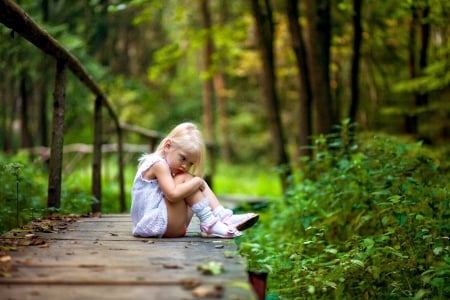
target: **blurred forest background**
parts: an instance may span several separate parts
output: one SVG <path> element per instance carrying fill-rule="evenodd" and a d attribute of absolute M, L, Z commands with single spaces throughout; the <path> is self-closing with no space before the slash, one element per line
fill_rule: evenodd
<path fill-rule="evenodd" d="M 108 94 L 123 122 L 165 132 L 182 120 L 192 120 L 203 126 L 207 138 L 220 144 L 220 159 L 229 162 L 268 162 L 273 165 L 297 158 L 307 136 L 330 133 L 332 126 L 347 118 L 356 121 L 360 130 L 412 135 L 433 145 L 448 141 L 450 104 L 448 2 L 443 0 L 387 1 L 272 1 L 258 6 L 249 1 L 115 1 L 99 0 L 71 2 L 62 0 L 23 1 L 16 1 L 44 28 L 80 60 Z M 49 144 L 54 62 L 3 25 L 1 49 L 1 116 L 2 150 L 9 152 L 22 148 Z M 93 99 L 77 80 L 68 80 L 65 143 L 92 143 L 92 124 Z M 277 133 L 286 149 L 274 151 Z M 263 30 L 261 35 L 254 16 L 258 13 Z M 356 12 L 353 2 L 363 4 Z M 308 26 L 313 19 L 317 27 Z M 290 158 L 282 158 L 284 150 Z M 270 82 L 263 81 L 268 75 Z"/>
<path fill-rule="evenodd" d="M 21 0 L 16 2 L 43 28 L 76 56 L 107 94 L 122 123 L 166 133 L 181 121 L 193 121 L 200 125 L 208 141 L 217 145 L 214 186 L 219 194 L 235 193 L 262 196 L 272 199 L 262 216 L 261 225 L 238 242 L 241 253 L 249 259 L 249 269 L 270 272 L 269 299 L 316 298 L 427 298 L 444 299 L 450 295 L 450 251 L 448 243 L 450 206 L 448 187 L 450 120 L 450 2 L 445 0 L 317 0 L 82 0 Z M 9 228 L 5 224 L 21 225 L 28 217 L 40 216 L 45 209 L 46 166 L 38 156 L 22 149 L 42 149 L 50 144 L 55 61 L 5 26 L 0 26 L 0 70 L 2 193 L 2 231 Z M 92 144 L 94 96 L 70 73 L 67 82 L 64 144 Z M 89 212 L 92 200 L 89 194 L 90 161 L 74 152 L 64 155 L 63 211 L 68 212 Z M 112 164 L 106 164 L 103 212 L 117 212 L 115 174 Z M 127 184 L 132 184 L 138 153 L 132 152 L 127 158 Z M 115 143 L 113 124 L 105 116 L 103 144 Z M 139 135 L 127 134 L 125 143 L 141 145 L 149 143 Z M 258 187 L 249 183 L 264 177 Z"/>

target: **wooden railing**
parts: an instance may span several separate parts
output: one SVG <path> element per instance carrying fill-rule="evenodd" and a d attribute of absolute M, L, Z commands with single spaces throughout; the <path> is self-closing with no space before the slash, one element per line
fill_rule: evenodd
<path fill-rule="evenodd" d="M 97 213 L 101 211 L 101 203 L 102 193 L 101 180 L 102 158 L 102 108 L 106 109 L 114 123 L 117 139 L 119 194 L 119 207 L 122 212 L 126 212 L 126 206 L 124 184 L 123 131 L 134 132 L 148 139 L 149 143 L 149 151 L 154 150 L 158 141 L 162 138 L 162 133 L 127 124 L 121 124 L 118 117 L 104 92 L 80 63 L 76 57 L 69 52 L 55 39 L 45 31 L 18 5 L 14 2 L 9 0 L 0 0 L 0 22 L 29 41 L 42 51 L 56 60 L 56 70 L 54 92 L 52 128 L 52 135 L 49 164 L 48 196 L 47 207 L 60 208 L 62 173 L 62 165 L 64 130 L 66 71 L 68 69 L 95 95 L 94 114 L 93 118 L 94 126 L 93 151 L 92 174 L 92 194 L 96 200 L 92 206 L 92 212 Z M 214 146 L 207 144 L 211 172 L 214 172 Z"/>
<path fill-rule="evenodd" d="M 91 210 L 95 213 L 101 211 L 101 167 L 102 163 L 101 156 L 102 118 L 101 110 L 105 107 L 114 123 L 118 147 L 119 193 L 120 211 L 126 211 L 124 184 L 123 146 L 123 129 L 115 112 L 107 97 L 98 85 L 74 56 L 70 53 L 56 40 L 41 28 L 20 6 L 10 0 L 0 0 L 0 22 L 22 36 L 41 50 L 56 59 L 56 73 L 54 91 L 51 151 L 49 166 L 48 197 L 47 202 L 48 207 L 60 208 L 61 188 L 61 178 L 64 128 L 66 72 L 67 68 L 95 95 L 93 157 L 92 168 L 93 172 L 92 193 L 96 200 Z"/>
<path fill-rule="evenodd" d="M 12 1 L 8 0 L 0 0 L 0 22 L 19 34 L 47 54 L 53 57 L 56 61 L 56 70 L 54 91 L 51 150 L 49 166 L 48 199 L 48 207 L 60 208 L 62 159 L 64 130 L 65 100 L 66 77 L 65 73 L 67 68 L 95 95 L 94 126 L 94 133 L 93 176 L 92 193 L 97 200 L 92 207 L 92 212 L 99 212 L 101 208 L 101 146 L 102 126 L 101 109 L 105 107 L 114 123 L 117 136 L 120 195 L 120 209 L 125 212 L 125 199 L 123 165 L 123 154 L 122 147 L 123 141 L 122 130 L 118 117 L 104 93 L 76 58 L 70 53 L 55 39 L 40 27 L 22 8 Z"/>

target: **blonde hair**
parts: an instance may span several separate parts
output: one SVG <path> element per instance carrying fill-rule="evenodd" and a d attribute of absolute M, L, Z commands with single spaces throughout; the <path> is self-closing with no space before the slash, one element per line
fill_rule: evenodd
<path fill-rule="evenodd" d="M 201 131 L 197 127 L 196 125 L 190 122 L 185 122 L 176 126 L 160 143 L 157 148 L 155 152 L 162 157 L 164 156 L 164 147 L 167 141 L 170 141 L 173 146 L 183 150 L 191 154 L 196 156 L 196 161 L 192 167 L 191 171 L 194 175 L 199 176 L 203 176 L 205 160 L 205 146 Z"/>

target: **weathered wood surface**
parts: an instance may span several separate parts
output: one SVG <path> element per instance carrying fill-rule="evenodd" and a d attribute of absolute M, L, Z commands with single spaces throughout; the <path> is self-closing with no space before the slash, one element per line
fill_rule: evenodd
<path fill-rule="evenodd" d="M 173 239 L 139 238 L 131 236 L 131 221 L 129 215 L 106 215 L 100 218 L 81 218 L 70 224 L 60 223 L 59 228 L 53 232 L 12 232 L 1 237 L 0 244 L 11 245 L 11 240 L 17 240 L 17 251 L 10 251 L 3 258 L 0 282 L 0 299 L 162 299 L 197 299 L 202 295 L 212 294 L 205 299 L 256 299 L 249 282 L 245 262 L 236 252 L 236 246 L 233 240 L 215 239 L 206 239 L 198 236 L 199 226 L 195 217 L 186 237 Z M 223 263 L 224 271 L 218 275 L 207 275 L 198 270 L 199 266 L 205 265 L 211 262 Z M 36 245 L 19 246 L 32 243 Z"/>

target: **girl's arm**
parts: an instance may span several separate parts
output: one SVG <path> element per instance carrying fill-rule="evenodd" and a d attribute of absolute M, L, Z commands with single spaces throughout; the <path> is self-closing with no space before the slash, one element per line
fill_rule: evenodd
<path fill-rule="evenodd" d="M 193 178 L 184 182 L 176 184 L 168 167 L 164 162 L 157 162 L 152 167 L 154 176 L 157 178 L 160 187 L 168 201 L 175 202 L 182 200 L 196 192 L 204 187 L 204 182 L 202 178 L 198 177 L 191 177 Z"/>

